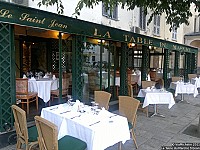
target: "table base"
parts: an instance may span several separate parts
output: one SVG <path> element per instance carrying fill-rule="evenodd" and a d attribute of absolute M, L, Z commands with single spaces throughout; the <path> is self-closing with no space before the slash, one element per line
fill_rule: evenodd
<path fill-rule="evenodd" d="M 157 106 L 158 105 L 154 104 L 154 112 L 150 117 L 156 116 L 165 118 L 165 116 L 161 114 L 160 115 L 157 111 Z"/>
<path fill-rule="evenodd" d="M 178 102 L 178 103 L 182 102 L 186 101 L 185 102 L 189 104 L 190 103 L 186 100 L 184 100 L 184 96 L 182 92 L 181 96 L 181 100 L 179 101 Z"/>

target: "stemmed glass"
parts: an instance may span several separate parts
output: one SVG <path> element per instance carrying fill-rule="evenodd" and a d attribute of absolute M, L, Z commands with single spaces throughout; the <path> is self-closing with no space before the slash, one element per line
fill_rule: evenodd
<path fill-rule="evenodd" d="M 73 100 L 70 94 L 69 96 L 68 94 L 67 99 L 68 99 L 67 104 L 70 106 L 72 106 L 72 100 Z"/>

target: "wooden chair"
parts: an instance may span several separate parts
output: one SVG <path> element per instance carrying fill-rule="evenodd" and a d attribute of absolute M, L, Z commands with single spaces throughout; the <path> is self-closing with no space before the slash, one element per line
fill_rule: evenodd
<path fill-rule="evenodd" d="M 107 111 L 109 108 L 109 103 L 111 96 L 111 94 L 105 91 L 94 91 L 94 98 L 95 102 L 99 104 L 100 107 L 104 107 Z"/>
<path fill-rule="evenodd" d="M 134 97 L 133 94 L 133 89 L 131 84 L 128 84 L 128 96 L 132 97 L 138 100 L 139 102 L 140 100 L 140 105 L 138 106 L 141 106 L 137 109 L 141 109 L 141 110 L 146 112 L 146 116 L 148 117 L 148 106 L 144 108 L 142 108 L 142 106 L 144 102 L 144 97 Z"/>
<path fill-rule="evenodd" d="M 38 136 L 38 141 L 40 150 L 67 150 L 65 149 L 74 150 L 84 150 L 87 148 L 87 144 L 84 142 L 74 137 L 67 135 L 58 140 L 58 130 L 56 125 L 43 118 L 39 116 L 35 116 L 36 127 L 37 127 L 39 138 Z"/>
<path fill-rule="evenodd" d="M 172 82 L 175 82 L 180 81 L 181 78 L 177 76 L 173 76 L 172 78 Z"/>
<path fill-rule="evenodd" d="M 155 82 L 153 81 L 142 81 L 142 89 L 147 89 L 145 88 L 155 86 Z"/>
<path fill-rule="evenodd" d="M 62 81 L 62 98 L 63 98 L 67 97 L 68 93 L 69 82 L 69 78 L 63 78 Z M 59 89 L 55 90 L 51 90 L 51 94 L 52 102 L 54 98 L 59 98 Z"/>
<path fill-rule="evenodd" d="M 35 144 L 35 147 L 38 143 L 37 138 L 38 137 L 37 130 L 36 126 L 35 126 L 28 128 L 27 127 L 26 112 L 22 109 L 19 107 L 15 105 L 11 105 L 14 116 L 15 121 L 14 124 L 16 131 L 17 136 L 17 140 L 16 149 L 18 150 L 22 148 L 22 144 L 23 146 L 25 145 L 26 150 L 30 150 Z"/>
<path fill-rule="evenodd" d="M 27 114 L 29 114 L 29 105 L 30 103 L 35 101 L 36 103 L 36 108 L 38 112 L 38 94 L 35 92 L 28 92 L 28 79 L 26 78 L 27 79 L 20 78 L 16 78 L 16 99 L 20 99 L 21 101 L 20 103 L 22 104 L 22 108 L 24 107 L 23 104 L 26 104 L 27 106 Z"/>
<path fill-rule="evenodd" d="M 197 74 L 188 74 L 188 79 L 191 80 L 192 78 L 196 78 L 197 76 Z"/>
<path fill-rule="evenodd" d="M 138 148 L 136 140 L 136 137 L 134 131 L 134 127 L 135 129 L 137 115 L 136 115 L 138 107 L 140 103 L 140 101 L 139 101 L 134 98 L 127 96 L 119 96 L 119 111 L 120 115 L 121 115 L 127 118 L 130 132 L 131 132 L 132 137 L 134 142 L 136 146 L 136 148 Z M 121 146 L 120 147 L 121 149 Z"/>

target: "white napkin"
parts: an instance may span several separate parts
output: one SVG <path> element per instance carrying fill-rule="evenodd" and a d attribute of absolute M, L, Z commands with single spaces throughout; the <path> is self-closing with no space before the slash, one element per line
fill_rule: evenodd
<path fill-rule="evenodd" d="M 54 74 L 52 78 L 54 80 L 56 80 L 56 78 Z"/>
<path fill-rule="evenodd" d="M 42 78 L 48 78 L 48 76 L 46 75 Z"/>
<path fill-rule="evenodd" d="M 148 87 L 147 86 L 146 91 L 151 91 L 151 89 L 152 88 Z"/>
<path fill-rule="evenodd" d="M 36 79 L 34 77 L 31 77 L 30 81 L 31 80 L 35 81 Z"/>
<path fill-rule="evenodd" d="M 78 111 L 80 105 L 80 101 L 78 100 L 77 99 L 74 105 L 73 104 L 72 110 L 77 111 Z"/>
<path fill-rule="evenodd" d="M 27 78 L 25 74 L 23 76 L 24 79 Z"/>
<path fill-rule="evenodd" d="M 147 81 L 151 81 L 150 75 L 148 73 L 147 79 L 148 77 Z"/>

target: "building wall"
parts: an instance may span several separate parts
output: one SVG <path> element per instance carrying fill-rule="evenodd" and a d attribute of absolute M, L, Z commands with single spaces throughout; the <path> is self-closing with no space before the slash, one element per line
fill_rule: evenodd
<path fill-rule="evenodd" d="M 129 31 L 131 31 L 131 27 L 135 26 L 139 28 L 140 13 L 140 9 L 138 8 L 133 9 L 135 10 L 127 11 L 127 8 L 123 9 L 122 10 L 120 6 L 118 6 L 118 20 L 114 20 L 109 18 L 102 15 L 102 4 L 100 1 L 99 5 L 95 5 L 93 9 L 86 8 L 84 7 L 81 11 L 80 17 L 79 15 L 78 18 L 79 19 L 104 25 Z M 183 25 L 180 26 L 177 31 L 177 40 L 172 40 L 172 34 L 169 30 L 169 25 L 166 24 L 165 18 L 165 14 L 164 13 L 161 17 L 160 24 L 160 35 L 156 37 L 153 33 L 153 21 L 148 25 L 145 31 L 140 31 L 140 34 L 142 34 L 156 38 L 163 39 L 168 40 L 166 41 L 171 41 L 179 43 L 183 43 L 184 41 L 184 36 L 185 32 L 191 32 L 191 27 L 187 27 Z M 64 15 L 71 17 L 76 17 L 72 14 L 75 12 L 75 8 L 79 0 L 67 1 L 62 0 L 63 4 L 65 8 L 64 11 Z M 42 6 L 40 8 L 37 6 L 38 0 L 33 1 L 29 0 L 29 7 L 31 7 L 39 9 L 43 9 L 43 10 L 52 12 L 57 13 L 55 6 L 54 7 L 50 7 Z M 150 15 L 148 13 L 147 17 L 147 21 Z M 189 22 L 192 22 L 192 18 L 191 21 Z"/>

